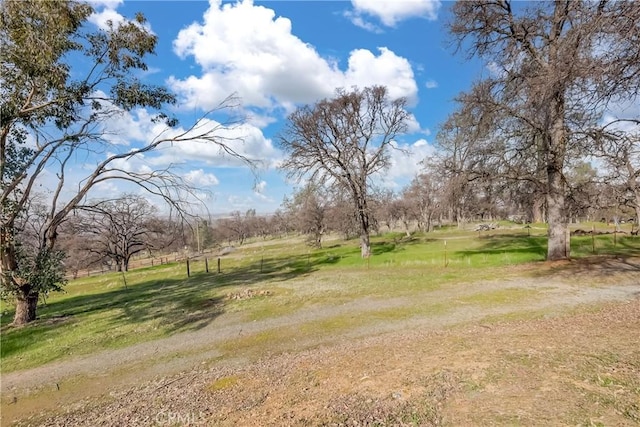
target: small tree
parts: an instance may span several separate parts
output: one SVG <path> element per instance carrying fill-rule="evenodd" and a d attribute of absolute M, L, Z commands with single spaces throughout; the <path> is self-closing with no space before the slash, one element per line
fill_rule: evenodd
<path fill-rule="evenodd" d="M 328 203 L 327 196 L 319 186 L 310 183 L 299 190 L 295 192 L 291 200 L 285 200 L 283 204 L 294 222 L 294 226 L 296 230 L 309 236 L 308 243 L 312 246 L 318 248 L 322 248 L 322 238 L 326 230 Z"/>
<path fill-rule="evenodd" d="M 419 229 L 425 232 L 430 232 L 433 228 L 433 221 L 440 209 L 440 205 L 442 197 L 441 190 L 441 185 L 436 177 L 431 174 L 425 172 L 416 176 L 402 193 L 402 197 L 408 205 L 412 207 L 416 221 L 417 219 Z"/>
<path fill-rule="evenodd" d="M 338 90 L 335 98 L 322 100 L 314 105 L 300 108 L 289 116 L 288 122 L 280 137 L 280 143 L 287 156 L 281 167 L 288 172 L 289 177 L 300 178 L 309 175 L 313 181 L 327 183 L 341 188 L 350 195 L 351 201 L 359 223 L 362 258 L 370 255 L 370 239 L 371 215 L 369 203 L 371 176 L 386 169 L 389 165 L 389 145 L 394 138 L 405 131 L 408 115 L 405 109 L 406 99 L 389 100 L 386 87 L 375 86 L 351 91 Z"/>

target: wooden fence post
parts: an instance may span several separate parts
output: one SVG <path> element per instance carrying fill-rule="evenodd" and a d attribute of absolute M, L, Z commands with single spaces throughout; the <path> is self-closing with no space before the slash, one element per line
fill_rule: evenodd
<path fill-rule="evenodd" d="M 209 270 L 208 259 L 209 258 L 205 257 L 205 265 L 206 273 L 209 273 Z"/>
<path fill-rule="evenodd" d="M 190 277 L 190 267 L 189 258 L 186 258 L 187 277 Z"/>
<path fill-rule="evenodd" d="M 218 257 L 217 262 L 217 273 L 220 274 L 221 272 L 221 259 L 222 258 Z"/>
<path fill-rule="evenodd" d="M 447 242 L 445 239 L 444 244 L 444 266 L 446 267 L 448 266 L 447 251 Z"/>

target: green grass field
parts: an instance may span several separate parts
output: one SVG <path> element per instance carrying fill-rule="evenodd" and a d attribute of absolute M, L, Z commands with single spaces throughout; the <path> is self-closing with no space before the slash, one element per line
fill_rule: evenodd
<path fill-rule="evenodd" d="M 361 259 L 357 240 L 346 241 L 335 238 L 325 241 L 323 249 L 311 249 L 303 243 L 303 238 L 257 240 L 239 247 L 233 253 L 221 257 L 221 274 L 217 273 L 216 257 L 209 258 L 210 273 L 206 273 L 204 259 L 190 261 L 191 277 L 187 277 L 185 263 L 168 264 L 131 271 L 124 274 L 112 273 L 69 281 L 64 293 L 53 294 L 38 308 L 39 320 L 24 327 L 12 327 L 12 302 L 2 302 L 1 372 L 9 372 L 33 367 L 74 356 L 156 339 L 180 332 L 200 329 L 210 324 L 222 313 L 236 313 L 243 319 L 256 321 L 293 313 L 316 304 L 337 304 L 363 297 L 371 298 L 410 297 L 418 292 L 463 284 L 467 280 L 490 280 L 505 274 L 505 267 L 545 261 L 546 231 L 542 225 L 529 229 L 504 223 L 501 229 L 484 232 L 441 230 L 407 237 L 400 233 L 390 233 L 372 238 L 372 257 L 366 260 Z M 640 237 L 624 235 L 599 235 L 572 237 L 572 257 L 577 258 L 600 254 L 640 255 Z M 398 319 L 418 314 L 423 310 L 441 310 L 442 306 L 434 305 L 425 307 L 409 306 L 370 314 L 382 318 Z M 352 321 L 338 317 L 305 326 L 321 329 L 327 333 L 343 328 Z M 487 304 L 522 297 L 518 292 L 503 292 L 468 302 Z M 250 289 L 257 295 L 251 298 L 233 298 Z M 244 342 L 229 342 L 228 348 L 243 347 Z M 582 224 L 583 229 L 591 229 L 592 224 Z"/>

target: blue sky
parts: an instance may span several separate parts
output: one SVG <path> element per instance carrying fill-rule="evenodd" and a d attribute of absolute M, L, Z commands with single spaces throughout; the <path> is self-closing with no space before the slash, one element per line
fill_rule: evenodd
<path fill-rule="evenodd" d="M 331 96 L 337 87 L 387 85 L 392 96 L 407 96 L 413 118 L 409 134 L 397 136 L 397 145 L 410 150 L 411 155 L 393 152 L 391 169 L 376 179 L 379 185 L 399 191 L 420 170 L 419 163 L 430 151 L 438 126 L 455 107 L 451 100 L 487 70 L 478 60 L 468 61 L 462 53 L 455 55 L 453 47 L 448 45 L 445 25 L 452 3 L 433 0 L 390 1 L 376 0 L 329 1 L 246 1 L 241 2 L 197 1 L 106 1 L 93 1 L 96 13 L 90 20 L 96 25 L 131 17 L 140 11 L 146 16 L 150 30 L 159 37 L 157 55 L 147 59 L 150 69 L 144 76 L 145 81 L 167 85 L 178 95 L 179 101 L 174 112 L 184 126 L 233 92 L 239 95 L 247 122 L 233 134 L 244 139 L 244 143 L 233 147 L 248 157 L 260 160 L 261 164 L 256 176 L 246 167 L 221 156 L 218 151 L 198 145 L 182 150 L 165 150 L 150 161 L 155 166 L 172 163 L 180 165 L 180 172 L 194 184 L 213 193 L 206 200 L 210 212 L 221 214 L 253 208 L 262 213 L 274 212 L 294 187 L 276 167 L 283 154 L 278 148 L 276 136 L 283 126 L 287 115 L 298 106 Z M 146 120 L 145 111 L 134 111 L 113 124 L 124 144 L 141 143 L 154 129 Z M 102 194 L 119 192 L 122 188 L 112 183 L 100 189 Z M 131 168 L 144 166 L 131 164 Z"/>

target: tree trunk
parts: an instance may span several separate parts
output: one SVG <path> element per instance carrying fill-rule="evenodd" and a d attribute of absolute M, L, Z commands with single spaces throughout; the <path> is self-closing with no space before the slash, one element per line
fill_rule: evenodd
<path fill-rule="evenodd" d="M 543 138 L 543 151 L 547 173 L 547 203 L 548 237 L 547 260 L 551 261 L 565 259 L 570 256 L 570 242 L 568 238 L 568 228 L 565 207 L 565 189 L 563 171 L 567 148 L 567 133 L 565 103 L 565 93 L 569 86 L 560 83 L 565 71 L 562 69 L 564 61 L 560 59 L 560 43 L 557 38 L 561 33 L 564 17 L 565 6 L 560 2 L 556 2 L 549 42 L 549 60 L 551 64 L 548 77 L 557 83 L 549 85 L 550 95 L 546 104 L 547 131 Z"/>
<path fill-rule="evenodd" d="M 31 286 L 27 285 L 20 288 L 20 292 L 16 297 L 15 305 L 16 305 L 13 323 L 15 325 L 23 325 L 36 320 L 37 306 L 39 294 L 31 291 Z"/>
<path fill-rule="evenodd" d="M 564 210 L 565 200 L 563 189 L 562 175 L 559 171 L 555 173 L 549 173 L 549 192 L 547 196 L 548 234 L 548 241 L 547 260 L 557 260 L 569 258 L 569 242 L 567 242 L 567 224 Z"/>
<path fill-rule="evenodd" d="M 629 160 L 628 155 L 627 156 L 626 163 L 626 167 L 629 174 L 630 178 L 627 183 L 633 194 L 635 204 L 634 208 L 635 212 L 635 222 L 640 228 L 640 187 L 636 180 L 636 173 L 635 169 Z"/>
<path fill-rule="evenodd" d="M 38 293 L 33 291 L 31 284 L 22 282 L 20 278 L 16 278 L 12 273 L 18 269 L 18 265 L 15 246 L 12 238 L 13 224 L 10 223 L 3 226 L 0 230 L 0 272 L 3 281 L 7 279 L 8 283 L 3 283 L 3 286 L 16 297 L 15 304 L 14 325 L 23 325 L 36 319 L 38 297 Z"/>
<path fill-rule="evenodd" d="M 368 232 L 367 232 L 362 231 L 360 239 L 361 243 L 361 257 L 363 258 L 367 258 L 369 257 L 371 252 L 370 243 L 370 238 Z"/>
<path fill-rule="evenodd" d="M 544 222 L 544 214 L 543 210 L 544 206 L 544 196 L 542 195 L 534 194 L 533 202 L 531 208 L 531 218 L 533 223 L 539 223 Z"/>
<path fill-rule="evenodd" d="M 370 255 L 370 225 L 366 195 L 365 194 L 366 184 L 364 184 L 360 187 L 362 192 L 358 191 L 354 188 L 353 192 L 354 200 L 360 226 L 361 258 L 368 258 Z"/>
<path fill-rule="evenodd" d="M 552 103 L 550 111 L 553 118 L 550 129 L 547 157 L 547 203 L 548 237 L 547 260 L 559 260 L 568 258 L 570 254 L 570 243 L 567 238 L 568 227 L 565 209 L 565 189 L 563 171 L 564 160 L 566 153 L 566 140 L 564 116 L 564 104 L 562 95 L 557 94 Z"/>

